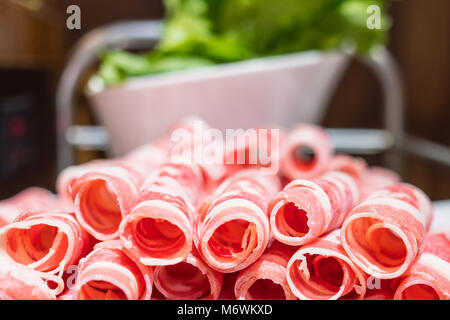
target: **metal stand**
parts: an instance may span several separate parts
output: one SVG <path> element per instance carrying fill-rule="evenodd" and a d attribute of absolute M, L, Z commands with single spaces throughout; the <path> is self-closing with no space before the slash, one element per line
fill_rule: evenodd
<path fill-rule="evenodd" d="M 126 22 L 109 25 L 93 30 L 83 37 L 76 46 L 62 74 L 58 87 L 56 99 L 57 113 L 57 166 L 58 172 L 73 163 L 73 147 L 96 150 L 105 150 L 108 142 L 106 130 L 100 126 L 78 126 L 74 125 L 72 116 L 74 95 L 80 76 L 87 67 L 96 61 L 98 52 L 112 46 L 124 48 L 148 48 L 154 45 L 160 39 L 162 28 L 162 21 L 144 21 L 140 22 Z M 361 154 L 372 154 L 392 150 L 386 161 L 391 168 L 401 171 L 399 159 L 395 153 L 399 151 L 407 151 L 450 166 L 450 148 L 422 139 L 406 135 L 404 129 L 404 103 L 401 82 L 395 61 L 384 47 L 379 47 L 371 51 L 368 57 L 361 60 L 373 71 L 380 81 L 384 94 L 384 129 L 328 129 L 337 150 Z"/>

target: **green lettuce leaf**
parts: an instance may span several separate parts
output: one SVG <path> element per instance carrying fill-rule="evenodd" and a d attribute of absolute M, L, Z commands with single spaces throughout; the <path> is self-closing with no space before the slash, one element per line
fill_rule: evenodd
<path fill-rule="evenodd" d="M 101 64 L 98 74 L 107 85 L 119 84 L 128 78 L 192 68 L 209 65 L 237 61 L 259 57 L 284 54 L 312 50 L 335 50 L 350 44 L 358 54 L 365 54 L 374 46 L 386 42 L 386 32 L 390 26 L 390 21 L 386 14 L 381 16 L 382 26 L 380 30 L 371 30 L 365 25 L 368 17 L 367 9 L 369 5 L 379 5 L 383 14 L 387 9 L 387 1 L 383 0 L 164 0 L 166 11 L 163 36 L 156 48 L 149 53 L 141 54 L 134 54 L 116 50 L 105 52 L 101 57 Z"/>

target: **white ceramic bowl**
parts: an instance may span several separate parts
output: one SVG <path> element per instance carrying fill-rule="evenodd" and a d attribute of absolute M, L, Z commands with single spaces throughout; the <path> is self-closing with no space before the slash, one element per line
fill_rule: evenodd
<path fill-rule="evenodd" d="M 348 56 L 335 52 L 325 53 L 312 51 L 275 57 L 257 59 L 189 70 L 149 76 L 127 80 L 124 84 L 115 87 L 99 90 L 90 84 L 86 90 L 99 121 L 108 130 L 112 155 L 119 156 L 135 147 L 161 136 L 174 121 L 187 116 L 197 116 L 205 119 L 215 128 L 246 128 L 258 126 L 276 125 L 287 127 L 299 122 L 307 122 L 316 123 L 320 122 L 325 112 L 325 107 L 348 61 Z"/>

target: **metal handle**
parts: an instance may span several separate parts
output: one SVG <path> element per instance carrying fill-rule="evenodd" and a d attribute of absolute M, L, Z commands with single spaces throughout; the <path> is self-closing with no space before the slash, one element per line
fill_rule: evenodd
<path fill-rule="evenodd" d="M 392 136 L 393 140 L 391 146 L 392 151 L 385 156 L 386 163 L 392 168 L 399 172 L 402 170 L 400 158 L 397 153 L 404 141 L 404 104 L 402 82 L 400 78 L 400 73 L 394 59 L 387 49 L 381 45 L 371 50 L 368 56 L 360 59 L 366 66 L 370 68 L 379 81 L 383 90 L 384 124 L 384 129 Z M 384 149 L 388 150 L 389 148 Z"/>
<path fill-rule="evenodd" d="M 446 146 L 412 135 L 406 133 L 404 126 L 404 115 L 405 113 L 402 84 L 398 67 L 390 53 L 383 47 L 378 47 L 371 51 L 369 57 L 362 60 L 366 65 L 371 68 L 380 81 L 384 92 L 384 125 L 387 131 L 392 135 L 393 139 L 394 152 L 387 156 L 386 160 L 392 168 L 401 171 L 401 163 L 398 151 L 404 151 L 450 167 L 450 147 Z"/>
<path fill-rule="evenodd" d="M 402 82 L 400 78 L 400 73 L 394 59 L 385 47 L 377 47 L 371 50 L 368 57 L 361 59 L 373 72 L 378 78 L 382 88 L 384 96 L 383 100 L 384 108 L 384 125 L 387 130 L 392 133 L 395 140 L 395 145 L 400 145 L 404 138 L 404 104 Z"/>

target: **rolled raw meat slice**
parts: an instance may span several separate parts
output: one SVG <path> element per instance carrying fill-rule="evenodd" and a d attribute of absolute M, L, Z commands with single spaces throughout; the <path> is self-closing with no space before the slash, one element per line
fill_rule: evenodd
<path fill-rule="evenodd" d="M 74 202 L 76 217 L 84 229 L 88 231 L 92 236 L 101 241 L 114 239 L 119 236 L 118 230 L 121 221 L 130 211 L 136 203 L 138 195 L 138 190 L 142 181 L 142 177 L 139 172 L 123 163 L 115 162 L 107 165 L 101 166 L 89 171 L 76 179 L 72 184 L 72 197 Z"/>
<path fill-rule="evenodd" d="M 274 175 L 261 175 L 258 169 L 249 169 L 237 172 L 222 183 L 213 195 L 203 202 L 200 208 L 196 223 L 195 242 L 201 256 L 212 268 L 225 273 L 234 272 L 245 268 L 257 260 L 263 253 L 268 243 L 270 234 L 269 224 L 267 214 L 267 202 L 280 187 L 278 177 Z"/>
<path fill-rule="evenodd" d="M 289 286 L 286 279 L 286 265 L 293 252 L 293 248 L 274 242 L 258 260 L 247 268 L 239 272 L 234 288 L 237 299 L 244 300 L 295 300 L 296 298 Z"/>
<path fill-rule="evenodd" d="M 127 168 L 132 168 L 134 174 L 138 173 L 139 175 L 144 176 L 164 163 L 167 157 L 166 152 L 162 147 L 155 144 L 148 144 L 137 148 L 126 154 L 123 158 L 115 159 L 105 159 L 95 160 L 79 165 L 70 166 L 61 171 L 58 176 L 56 182 L 56 189 L 59 196 L 63 199 L 72 203 L 73 201 L 72 192 L 73 184 L 82 176 L 88 173 L 95 173 L 99 168 L 106 167 L 123 165 Z"/>
<path fill-rule="evenodd" d="M 2 227 L 11 223 L 21 212 L 21 210 L 17 207 L 7 203 L 6 201 L 2 201 L 1 203 L 0 201 L 0 227 Z"/>
<path fill-rule="evenodd" d="M 396 278 L 404 274 L 413 263 L 422 247 L 425 234 L 429 227 L 432 217 L 432 209 L 430 199 L 419 189 L 409 184 L 396 184 L 373 193 L 367 199 L 354 208 L 344 222 L 341 231 L 341 237 L 344 248 L 352 260 L 367 273 L 375 277 L 382 279 Z"/>
<path fill-rule="evenodd" d="M 120 224 L 120 237 L 127 249 L 145 265 L 169 265 L 183 261 L 192 249 L 194 213 L 194 208 L 201 190 L 203 182 L 200 169 L 196 166 L 168 163 L 156 170 L 143 185 L 136 205 Z"/>
<path fill-rule="evenodd" d="M 160 166 L 167 161 L 167 151 L 161 146 L 154 143 L 149 144 L 143 145 L 133 150 L 124 156 L 120 161 L 133 168 L 139 172 L 144 176 L 149 174 Z"/>
<path fill-rule="evenodd" d="M 347 155 L 337 155 L 332 158 L 329 164 L 328 170 L 332 171 L 336 171 L 343 172 L 353 177 L 356 183 L 359 185 L 362 183 L 368 169 L 367 162 L 363 159 L 358 157 L 354 157 Z"/>
<path fill-rule="evenodd" d="M 26 213 L 19 216 L 14 223 L 8 225 L 0 229 L 0 259 L 13 261 L 17 263 L 25 265 L 37 271 L 45 272 L 51 274 L 55 274 L 61 277 L 64 271 L 69 267 L 78 263 L 79 259 L 87 254 L 91 249 L 93 245 L 93 240 L 89 234 L 83 230 L 76 220 L 73 213 L 57 212 L 46 212 L 42 213 Z M 59 281 L 57 283 L 58 287 L 56 291 L 58 295 L 64 288 Z"/>
<path fill-rule="evenodd" d="M 231 134 L 227 132 L 225 144 L 224 156 L 224 160 L 229 176 L 238 170 L 254 168 L 259 168 L 262 174 L 269 175 L 278 174 L 281 165 L 281 161 L 284 157 L 287 145 L 287 134 L 282 130 L 278 128 L 252 128 L 245 131 L 236 131 Z"/>
<path fill-rule="evenodd" d="M 6 260 L 0 260 L 0 300 L 56 300 L 55 292 L 49 288 L 45 280 L 43 273 L 34 270 L 28 267 Z M 49 276 L 46 278 L 49 279 L 53 277 Z"/>
<path fill-rule="evenodd" d="M 67 167 L 58 174 L 56 181 L 56 189 L 58 194 L 60 198 L 68 202 L 73 203 L 72 192 L 72 186 L 75 181 L 80 177 L 89 172 L 93 171 L 97 168 L 104 166 L 109 165 L 116 160 L 94 160 L 83 164 L 71 166 Z"/>
<path fill-rule="evenodd" d="M 338 171 L 346 173 L 352 176 L 357 184 L 360 191 L 360 202 L 364 200 L 372 193 L 380 189 L 390 186 L 390 185 L 400 183 L 401 179 L 399 175 L 393 171 L 386 168 L 378 167 L 368 167 L 366 161 L 361 158 L 354 157 L 347 155 L 337 155 L 332 160 L 329 167 L 329 171 Z"/>
<path fill-rule="evenodd" d="M 338 229 L 300 248 L 291 258 L 288 263 L 286 270 L 287 281 L 294 294 L 300 299 L 305 300 L 309 299 L 320 300 L 353 299 L 362 299 L 366 291 L 366 275 L 360 268 L 356 266 L 348 256 L 340 243 L 340 230 Z"/>
<path fill-rule="evenodd" d="M 364 200 L 372 193 L 378 190 L 382 189 L 391 185 L 400 183 L 401 179 L 399 175 L 395 172 L 391 170 L 385 168 L 379 167 L 370 167 L 365 173 L 362 178 L 361 187 L 361 197 L 360 201 Z"/>
<path fill-rule="evenodd" d="M 55 195 L 48 190 L 37 187 L 30 187 L 12 197 L 0 202 L 0 227 L 13 222 L 22 212 L 31 211 L 58 210 L 62 209 L 63 205 Z"/>
<path fill-rule="evenodd" d="M 73 299 L 86 300 L 150 300 L 152 292 L 153 276 L 153 272 L 151 268 L 143 265 L 127 253 L 120 240 L 111 240 L 97 244 L 92 252 L 80 261 L 78 275 L 73 293 Z"/>
<path fill-rule="evenodd" d="M 213 300 L 218 299 L 222 288 L 223 275 L 209 267 L 201 258 L 194 248 L 183 261 L 173 265 L 165 266 L 156 266 L 154 272 L 154 283 L 159 292 L 166 298 L 172 300 L 194 300 L 198 299 Z"/>
<path fill-rule="evenodd" d="M 328 168 L 333 152 L 331 140 L 327 132 L 323 129 L 317 126 L 308 124 L 303 124 L 294 128 L 289 135 L 285 154 L 282 161 L 282 172 L 291 179 L 297 179 L 301 178 L 308 179 L 313 178 L 319 175 Z"/>
<path fill-rule="evenodd" d="M 450 239 L 448 235 L 441 233 L 428 236 L 425 243 L 423 252 L 418 259 L 407 273 L 406 277 L 400 283 L 394 295 L 394 299 L 401 300 L 450 300 Z"/>
<path fill-rule="evenodd" d="M 269 206 L 270 224 L 274 237 L 281 242 L 289 245 L 296 246 L 305 244 L 317 238 L 323 234 L 341 226 L 346 216 L 357 203 L 359 198 L 359 194 L 357 186 L 353 178 L 347 174 L 340 172 L 328 172 L 312 181 L 299 179 L 293 181 L 284 187 L 285 188 L 273 198 Z"/>
<path fill-rule="evenodd" d="M 188 117 L 177 122 L 171 129 L 169 133 L 169 142 L 167 143 L 170 155 L 170 160 L 175 163 L 192 164 L 198 165 L 202 171 L 204 182 L 204 188 L 209 189 L 215 187 L 218 181 L 224 177 L 226 173 L 226 169 L 224 165 L 223 156 L 224 149 L 222 131 L 212 128 L 207 122 L 195 117 Z"/>

